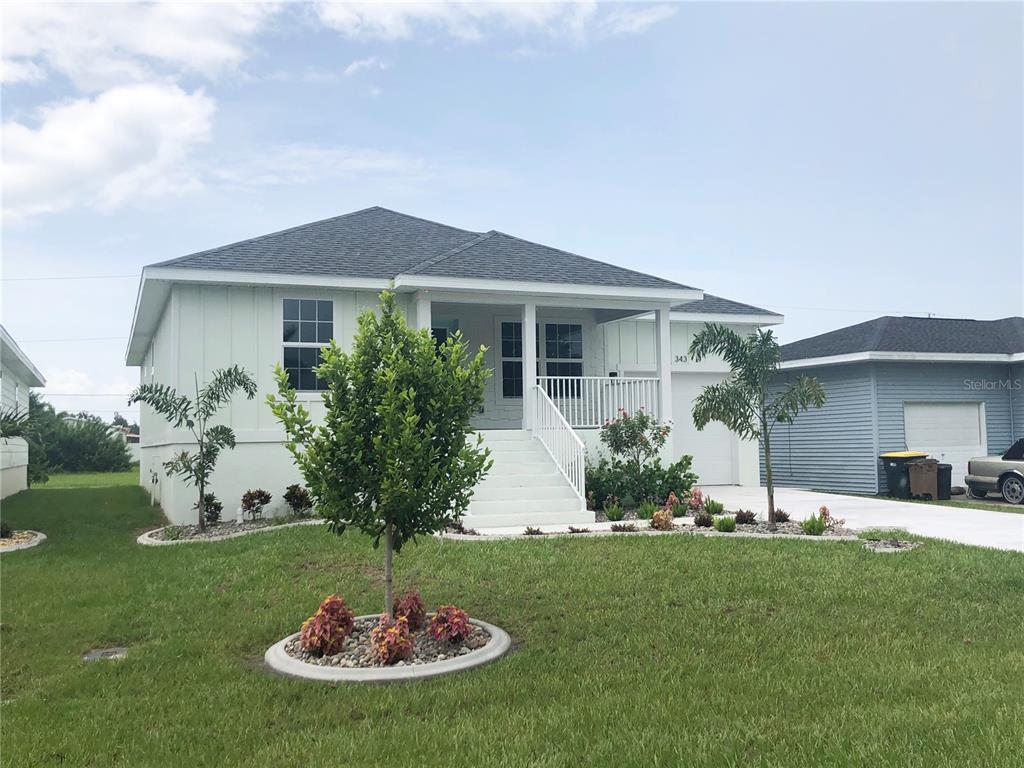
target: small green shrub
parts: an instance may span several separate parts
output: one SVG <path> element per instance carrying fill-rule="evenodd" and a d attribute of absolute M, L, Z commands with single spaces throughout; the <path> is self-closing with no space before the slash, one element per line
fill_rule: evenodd
<path fill-rule="evenodd" d="M 638 530 L 635 524 L 631 523 L 613 523 L 610 528 L 611 531 L 620 533 L 635 532 Z"/>
<path fill-rule="evenodd" d="M 637 511 L 637 518 L 644 520 L 651 520 L 655 512 L 659 510 L 659 507 L 651 501 L 646 500 L 641 502 Z"/>
<path fill-rule="evenodd" d="M 262 489 L 251 489 L 242 495 L 241 505 L 243 512 L 248 514 L 252 520 L 262 517 L 263 509 L 270 502 L 272 497 L 270 493 Z"/>
<path fill-rule="evenodd" d="M 705 510 L 699 510 L 694 513 L 694 524 L 698 527 L 712 527 L 714 520 L 713 515 L 709 512 Z"/>
<path fill-rule="evenodd" d="M 819 515 L 814 515 L 802 521 L 801 527 L 805 534 L 813 536 L 819 536 L 823 534 L 827 526 L 826 520 Z"/>
<path fill-rule="evenodd" d="M 308 490 L 303 486 L 299 484 L 293 484 L 288 486 L 283 496 L 284 501 L 288 504 L 295 516 L 302 517 L 307 516 L 312 509 L 313 505 L 311 496 Z"/>
<path fill-rule="evenodd" d="M 790 521 L 790 515 L 781 508 L 776 508 L 775 513 L 776 523 L 782 523 Z"/>
<path fill-rule="evenodd" d="M 173 525 L 165 528 L 163 532 L 163 540 L 173 541 L 174 540 L 178 540 L 182 538 L 184 532 L 185 526 Z"/>
<path fill-rule="evenodd" d="M 223 509 L 223 505 L 212 492 L 204 495 L 204 518 L 207 525 L 214 525 L 220 522 Z M 198 511 L 199 506 L 198 501 L 192 508 Z"/>
<path fill-rule="evenodd" d="M 604 513 L 607 520 L 611 522 L 617 522 L 622 520 L 624 516 L 624 511 L 621 505 L 617 503 L 613 503 L 613 504 L 605 506 Z"/>
<path fill-rule="evenodd" d="M 707 497 L 704 501 L 704 510 L 714 516 L 721 515 L 724 510 L 724 504 Z"/>
<path fill-rule="evenodd" d="M 743 524 L 747 525 L 752 524 L 756 524 L 756 516 L 752 511 L 740 509 L 734 515 L 736 524 Z"/>
<path fill-rule="evenodd" d="M 715 529 L 720 532 L 734 532 L 736 529 L 736 520 L 734 516 L 723 516 L 715 517 L 713 523 Z"/>
<path fill-rule="evenodd" d="M 6 521 L 0 521 L 0 538 L 7 539 L 12 537 L 13 533 L 12 529 Z"/>
<path fill-rule="evenodd" d="M 623 496 L 621 504 L 625 510 L 636 509 L 637 507 L 637 503 L 633 496 L 626 494 L 628 495 Z"/>

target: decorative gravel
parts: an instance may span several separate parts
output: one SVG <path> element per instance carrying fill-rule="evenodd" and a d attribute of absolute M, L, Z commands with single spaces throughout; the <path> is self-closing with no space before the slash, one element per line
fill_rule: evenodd
<path fill-rule="evenodd" d="M 378 618 L 356 618 L 352 632 L 346 640 L 340 652 L 332 656 L 316 656 L 303 650 L 297 638 L 286 643 L 285 650 L 289 656 L 312 665 L 357 668 L 384 667 L 372 654 L 370 643 L 370 633 L 378 623 Z M 416 666 L 458 657 L 487 645 L 491 638 L 490 634 L 480 627 L 473 625 L 473 631 L 467 639 L 460 643 L 443 643 L 436 640 L 424 630 L 414 634 L 413 652 L 410 659 L 397 662 L 394 666 Z"/>
<path fill-rule="evenodd" d="M 46 538 L 45 535 L 39 532 L 30 530 L 13 531 L 11 536 L 6 538 L 0 538 L 0 552 L 17 550 L 32 547 L 40 543 Z"/>
<path fill-rule="evenodd" d="M 147 535 L 153 540 L 160 541 L 215 540 L 234 535 L 301 522 L 308 522 L 316 519 L 306 518 L 289 518 L 279 517 L 244 521 L 240 523 L 236 522 L 223 522 L 207 525 L 204 532 L 196 525 L 186 525 L 168 526 L 151 532 Z"/>
<path fill-rule="evenodd" d="M 917 541 L 894 539 L 865 539 L 862 544 L 868 549 L 880 553 L 886 553 L 908 551 L 920 546 L 921 542 Z"/>

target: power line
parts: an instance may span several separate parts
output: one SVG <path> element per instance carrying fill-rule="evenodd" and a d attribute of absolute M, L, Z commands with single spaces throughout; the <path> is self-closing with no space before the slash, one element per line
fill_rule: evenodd
<path fill-rule="evenodd" d="M 67 280 L 95 280 L 118 279 L 138 278 L 140 274 L 126 274 L 122 275 L 87 275 L 65 276 L 46 276 L 24 277 L 8 277 L 0 278 L 0 280 L 7 282 L 24 281 L 44 281 Z"/>
<path fill-rule="evenodd" d="M 29 339 L 20 339 L 18 343 L 38 343 L 61 342 L 105 341 L 120 340 L 127 340 L 127 336 L 110 336 L 106 337 L 90 337 L 68 338 Z"/>

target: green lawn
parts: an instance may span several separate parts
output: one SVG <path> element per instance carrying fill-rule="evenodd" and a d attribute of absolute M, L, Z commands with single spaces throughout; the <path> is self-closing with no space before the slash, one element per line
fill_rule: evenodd
<path fill-rule="evenodd" d="M 61 473 L 50 475 L 46 483 L 38 484 L 32 487 L 39 489 L 70 488 L 92 488 L 116 486 L 137 486 L 139 482 L 139 468 L 137 464 L 129 470 L 122 472 L 82 473 Z"/>
<path fill-rule="evenodd" d="M 339 592 L 361 613 L 379 610 L 379 554 L 358 534 L 338 539 L 311 527 L 285 529 L 221 543 L 142 549 L 133 540 L 160 519 L 139 488 L 104 489 L 31 490 L 4 501 L 3 514 L 13 526 L 39 528 L 51 537 L 41 547 L 0 556 L 2 594 L 2 755 L 6 766 L 468 766 L 1019 766 L 1024 743 L 1024 556 L 931 541 L 907 555 L 874 555 L 858 544 L 690 537 L 568 538 L 475 543 L 425 541 L 397 557 L 398 582 L 419 584 L 428 603 L 452 601 L 511 631 L 515 652 L 489 667 L 451 677 L 400 686 L 328 686 L 275 677 L 260 668 L 264 649 L 297 626 L 327 593 Z M 83 663 L 79 656 L 93 647 L 129 645 L 127 660 Z"/>

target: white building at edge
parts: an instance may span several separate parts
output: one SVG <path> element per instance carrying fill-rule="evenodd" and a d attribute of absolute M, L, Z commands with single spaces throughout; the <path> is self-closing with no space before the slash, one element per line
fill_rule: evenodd
<path fill-rule="evenodd" d="M 0 325 L 0 407 L 5 411 L 29 412 L 29 387 L 43 387 L 46 382 L 39 371 L 6 330 Z M 28 452 L 27 442 L 22 437 L 0 438 L 0 500 L 27 488 Z"/>
<path fill-rule="evenodd" d="M 283 444 L 284 433 L 264 401 L 275 389 L 272 373 L 276 364 L 284 366 L 315 420 L 323 415 L 314 368 L 319 348 L 332 338 L 350 350 L 359 313 L 377 306 L 379 292 L 391 285 L 410 323 L 439 337 L 459 330 L 474 349 L 485 345 L 488 366 L 493 370 L 475 426 L 492 450 L 495 466 L 476 491 L 466 521 L 475 527 L 588 522 L 582 464 L 598 450 L 598 427 L 621 406 L 631 410 L 642 407 L 673 427 L 665 459 L 691 454 L 702 484 L 758 484 L 758 448 L 714 423 L 698 433 L 690 415 L 692 401 L 705 385 L 723 380 L 729 370 L 721 360 L 690 361 L 687 352 L 693 336 L 707 322 L 723 323 L 741 333 L 783 322 L 779 314 L 707 294 L 701 290 L 496 232 L 473 232 L 376 207 L 144 267 L 127 353 L 127 365 L 138 366 L 141 383 L 158 382 L 189 392 L 215 370 L 237 363 L 254 374 L 260 391 L 252 401 L 237 396 L 219 415 L 236 432 L 237 448 L 221 453 L 211 488 L 228 510 L 235 510 L 244 491 L 259 487 L 273 493 L 272 511 L 280 510 L 285 487 L 302 480 Z M 141 481 L 173 522 L 193 521 L 196 490 L 166 476 L 161 464 L 193 443 L 187 431 L 172 429 L 145 405 L 141 408 Z"/>

